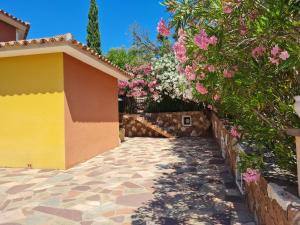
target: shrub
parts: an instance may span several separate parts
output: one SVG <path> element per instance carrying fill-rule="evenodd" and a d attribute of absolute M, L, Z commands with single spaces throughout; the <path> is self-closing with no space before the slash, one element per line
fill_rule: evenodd
<path fill-rule="evenodd" d="M 172 15 L 171 25 L 176 31 L 178 38 L 174 45 L 175 55 L 180 62 L 179 72 L 184 72 L 193 94 L 193 98 L 197 101 L 201 101 L 216 108 L 220 116 L 229 119 L 242 132 L 242 136 L 251 146 L 254 142 L 259 151 L 244 158 L 247 162 L 251 161 L 253 169 L 261 165 L 255 165 L 267 154 L 272 156 L 274 161 L 282 168 L 296 173 L 296 160 L 294 138 L 286 135 L 285 129 L 292 127 L 300 127 L 299 119 L 295 114 L 293 108 L 293 97 L 300 94 L 300 79 L 299 75 L 300 59 L 299 1 L 295 0 L 238 0 L 234 1 L 208 0 L 165 0 L 164 4 Z"/>

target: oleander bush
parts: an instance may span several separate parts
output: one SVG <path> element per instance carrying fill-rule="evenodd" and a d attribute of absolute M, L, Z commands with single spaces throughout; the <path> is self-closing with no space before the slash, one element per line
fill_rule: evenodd
<path fill-rule="evenodd" d="M 300 77 L 299 73 L 300 61 L 300 25 L 299 16 L 300 2 L 296 0 L 177 0 L 164 0 L 163 4 L 172 15 L 169 24 L 159 22 L 158 30 L 162 36 L 168 37 L 173 30 L 176 38 L 173 48 L 177 62 L 177 72 L 186 78 L 185 91 L 190 91 L 195 102 L 204 102 L 208 108 L 216 110 L 219 116 L 228 120 L 234 125 L 233 135 L 247 142 L 249 146 L 255 145 L 255 151 L 249 152 L 242 160 L 253 168 L 263 169 L 263 165 L 271 161 L 281 168 L 296 173 L 296 159 L 294 138 L 287 135 L 285 129 L 290 128 L 300 128 L 300 121 L 294 112 L 293 106 L 294 102 L 293 97 L 300 94 Z"/>

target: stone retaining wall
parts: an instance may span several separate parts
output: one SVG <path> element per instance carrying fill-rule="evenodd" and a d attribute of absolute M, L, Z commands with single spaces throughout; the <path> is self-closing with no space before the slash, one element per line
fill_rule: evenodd
<path fill-rule="evenodd" d="M 154 138 L 164 137 L 159 133 L 157 132 L 152 128 L 141 122 L 137 120 L 137 117 L 139 117 L 139 115 L 131 114 L 127 114 L 123 115 L 123 125 L 125 129 L 125 136 L 128 137 L 156 137 Z"/>
<path fill-rule="evenodd" d="M 284 190 L 284 188 L 274 183 L 268 183 L 264 177 L 261 177 L 257 183 L 247 184 L 243 184 L 240 174 L 237 169 L 238 151 L 243 151 L 242 147 L 238 144 L 236 139 L 231 136 L 226 128 L 226 124 L 214 114 L 212 116 L 212 123 L 213 133 L 222 150 L 223 155 L 226 159 L 241 189 L 245 193 L 248 205 L 250 209 L 254 214 L 259 225 L 300 225 L 300 199 L 294 195 Z"/>
<path fill-rule="evenodd" d="M 193 112 L 179 112 L 157 113 L 148 113 L 144 115 L 147 120 L 161 128 L 174 136 L 183 137 L 195 136 L 193 137 L 209 135 L 208 131 L 211 125 L 210 120 L 204 112 L 200 111 L 195 111 Z M 123 120 L 126 131 L 126 136 L 138 136 L 155 137 L 160 136 L 152 130 L 144 126 L 139 122 L 134 119 L 135 115 L 124 115 Z M 191 120 L 191 126 L 184 126 L 182 123 L 182 118 L 185 116 L 190 116 Z"/>

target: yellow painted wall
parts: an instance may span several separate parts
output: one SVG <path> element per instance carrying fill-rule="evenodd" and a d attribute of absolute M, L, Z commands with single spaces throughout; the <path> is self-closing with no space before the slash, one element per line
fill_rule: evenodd
<path fill-rule="evenodd" d="M 0 58 L 0 167 L 26 167 L 29 163 L 34 168 L 50 168 L 65 169 L 64 115 L 63 72 L 63 53 L 56 53 L 54 54 Z"/>

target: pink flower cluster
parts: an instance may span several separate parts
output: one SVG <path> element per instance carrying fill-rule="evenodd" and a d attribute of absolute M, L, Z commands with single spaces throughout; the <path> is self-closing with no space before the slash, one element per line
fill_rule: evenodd
<path fill-rule="evenodd" d="M 202 84 L 201 83 L 197 83 L 196 85 L 196 89 L 200 94 L 205 95 L 209 92 L 208 91 L 206 87 Z"/>
<path fill-rule="evenodd" d="M 206 78 L 206 74 L 202 72 L 199 76 L 200 81 L 201 80 L 204 80 Z"/>
<path fill-rule="evenodd" d="M 213 65 L 208 64 L 204 66 L 204 70 L 208 71 L 209 72 L 215 72 L 215 66 Z"/>
<path fill-rule="evenodd" d="M 129 87 L 132 88 L 139 86 L 143 86 L 147 85 L 147 82 L 145 80 L 139 79 L 137 80 L 135 80 L 130 83 Z"/>
<path fill-rule="evenodd" d="M 219 101 L 221 97 L 217 94 L 216 93 L 213 97 L 214 101 Z"/>
<path fill-rule="evenodd" d="M 147 95 L 147 92 L 143 90 L 138 89 L 134 90 L 133 90 L 130 95 L 129 93 L 127 96 L 130 97 L 142 97 Z"/>
<path fill-rule="evenodd" d="M 185 71 L 185 75 L 188 81 L 189 80 L 195 80 L 196 78 L 196 74 L 195 67 L 193 66 L 188 65 L 187 67 L 186 65 Z"/>
<path fill-rule="evenodd" d="M 252 57 L 256 59 L 259 57 L 263 56 L 265 54 L 266 50 L 264 47 L 260 46 L 255 48 L 252 50 Z"/>
<path fill-rule="evenodd" d="M 225 78 L 232 78 L 235 74 L 237 70 L 235 68 L 233 69 L 224 69 L 223 74 Z"/>
<path fill-rule="evenodd" d="M 250 20 L 252 21 L 256 20 L 257 16 L 258 16 L 258 12 L 256 10 L 252 10 L 249 15 Z"/>
<path fill-rule="evenodd" d="M 231 14 L 233 10 L 230 3 L 225 3 L 227 4 L 224 4 L 223 8 L 223 12 L 226 14 Z"/>
<path fill-rule="evenodd" d="M 152 71 L 152 65 L 150 64 L 145 64 L 139 67 L 139 69 L 141 72 L 142 70 L 145 75 L 149 75 Z"/>
<path fill-rule="evenodd" d="M 149 75 L 152 71 L 152 65 L 150 64 L 144 64 L 144 65 L 132 67 L 133 66 L 126 65 L 126 70 L 136 75 L 140 76 L 145 75 Z"/>
<path fill-rule="evenodd" d="M 181 65 L 177 65 L 176 70 L 177 70 L 179 74 L 185 74 L 185 70 Z"/>
<path fill-rule="evenodd" d="M 126 81 L 119 81 L 118 84 L 119 91 L 119 95 L 124 95 L 126 91 L 125 90 L 129 85 L 130 84 Z"/>
<path fill-rule="evenodd" d="M 208 50 L 209 45 L 216 45 L 218 40 L 216 36 L 208 36 L 205 30 L 201 30 L 199 34 L 197 34 L 194 38 L 194 42 L 199 48 L 204 50 Z"/>
<path fill-rule="evenodd" d="M 161 19 L 158 24 L 157 26 L 157 30 L 161 35 L 165 37 L 169 36 L 171 32 L 170 31 L 170 30 L 167 26 L 164 20 L 162 19 Z"/>
<path fill-rule="evenodd" d="M 185 32 L 183 29 L 180 29 L 178 33 L 179 37 L 177 41 L 177 42 L 174 43 L 173 48 L 175 55 L 176 59 L 181 63 L 185 63 L 187 60 L 187 55 L 186 57 L 187 50 L 185 44 L 186 33 Z"/>
<path fill-rule="evenodd" d="M 246 35 L 246 34 L 248 30 L 246 24 L 245 19 L 241 17 L 240 20 L 240 35 L 242 36 Z"/>
<path fill-rule="evenodd" d="M 148 85 L 148 82 L 144 79 L 145 75 L 147 75 L 151 74 L 152 70 L 152 65 L 150 64 L 142 64 L 144 65 L 136 66 L 132 66 L 126 65 L 126 70 L 134 74 L 134 76 L 129 82 L 121 81 L 118 83 L 119 91 L 119 95 L 125 95 L 129 97 L 140 97 L 147 96 L 149 92 L 153 93 L 155 91 L 154 89 L 157 81 L 151 81 Z M 150 91 L 153 90 L 153 92 Z"/>
<path fill-rule="evenodd" d="M 237 127 L 235 126 L 231 128 L 230 133 L 232 137 L 239 138 L 241 137 L 241 135 L 238 131 Z"/>
<path fill-rule="evenodd" d="M 155 91 L 155 87 L 157 86 L 157 80 L 154 80 L 148 83 L 149 91 L 152 93 L 156 92 Z"/>
<path fill-rule="evenodd" d="M 289 54 L 286 50 L 282 50 L 277 46 L 279 45 L 277 45 L 273 47 L 271 51 L 271 57 L 269 58 L 271 63 L 274 64 L 279 65 L 280 61 L 281 60 L 285 61 L 286 60 L 289 58 Z"/>
<path fill-rule="evenodd" d="M 119 81 L 118 85 L 119 89 L 124 89 L 124 88 L 128 87 L 129 83 L 126 81 Z"/>
<path fill-rule="evenodd" d="M 157 80 L 154 80 L 150 82 L 149 81 L 148 86 L 150 88 L 154 88 L 157 84 Z"/>
<path fill-rule="evenodd" d="M 260 178 L 260 174 L 258 170 L 248 168 L 245 173 L 242 174 L 244 181 L 248 184 L 250 184 L 252 182 L 257 182 Z"/>

